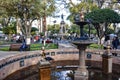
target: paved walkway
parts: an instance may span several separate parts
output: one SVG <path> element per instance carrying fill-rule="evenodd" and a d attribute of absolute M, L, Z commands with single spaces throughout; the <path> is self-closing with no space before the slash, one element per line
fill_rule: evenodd
<path fill-rule="evenodd" d="M 8 57 L 13 56 L 18 52 L 16 51 L 0 51 L 0 60 L 4 59 Z"/>
<path fill-rule="evenodd" d="M 20 53 L 20 51 L 0 51 L 0 60 L 4 59 L 11 56 L 14 56 L 16 54 Z M 59 43 L 59 48 L 69 48 L 70 49 L 70 48 L 75 48 L 75 47 L 73 47 L 73 45 L 69 43 Z M 10 45 L 0 45 L 0 48 L 5 46 L 10 46 Z M 115 62 L 119 61 L 119 60 L 115 60 Z M 92 50 L 93 52 L 96 52 Z M 99 50 L 97 50 L 99 52 Z M 100 51 L 101 52 L 101 51 Z M 120 55 L 120 54 L 119 55 Z M 119 56 L 120 57 L 120 56 Z M 119 58 L 120 59 L 120 58 Z"/>
<path fill-rule="evenodd" d="M 16 52 L 6 51 L 0 51 L 0 60 L 1 60 L 8 57 L 13 56 L 15 53 L 16 55 Z M 0 45 L 0 48 L 6 47 L 11 45 Z"/>
<path fill-rule="evenodd" d="M 59 48 L 76 48 L 71 44 L 69 43 L 67 44 L 60 43 L 59 46 Z"/>
<path fill-rule="evenodd" d="M 64 48 L 75 48 L 75 46 L 68 41 L 66 40 L 60 40 L 62 41 L 58 41 L 58 45 L 60 45 L 58 47 L 59 49 Z"/>

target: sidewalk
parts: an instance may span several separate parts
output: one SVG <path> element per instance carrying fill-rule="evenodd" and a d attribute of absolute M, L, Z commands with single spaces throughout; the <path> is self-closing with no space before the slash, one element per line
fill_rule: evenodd
<path fill-rule="evenodd" d="M 17 53 L 17 51 L 13 51 L 15 52 L 11 51 L 7 52 L 9 51 L 0 51 L 0 60 L 4 59 L 8 57 L 13 56 Z"/>
<path fill-rule="evenodd" d="M 66 44 L 60 43 L 58 44 L 59 46 L 58 47 L 59 49 L 64 48 L 76 48 L 70 44 Z"/>

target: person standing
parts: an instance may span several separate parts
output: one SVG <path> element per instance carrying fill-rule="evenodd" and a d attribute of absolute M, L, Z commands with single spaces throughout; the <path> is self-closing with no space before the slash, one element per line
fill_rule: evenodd
<path fill-rule="evenodd" d="M 114 37 L 113 41 L 112 42 L 113 49 L 118 49 L 119 44 L 119 40 L 118 37 Z M 111 53 L 115 56 L 117 56 L 117 53 Z"/>
<path fill-rule="evenodd" d="M 112 42 L 113 49 L 117 49 L 118 45 L 119 45 L 119 41 L 118 37 L 114 37 L 114 38 Z"/>
<path fill-rule="evenodd" d="M 109 46 L 111 47 L 110 36 L 108 34 L 105 38 L 103 45 L 103 48 L 106 49 L 107 49 L 108 45 Z"/>

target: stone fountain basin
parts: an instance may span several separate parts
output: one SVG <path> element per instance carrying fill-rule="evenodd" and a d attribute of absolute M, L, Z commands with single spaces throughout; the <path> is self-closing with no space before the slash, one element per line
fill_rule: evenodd
<path fill-rule="evenodd" d="M 87 46 L 96 42 L 89 40 L 76 40 L 71 42 L 74 43 L 72 44 L 79 46 L 84 47 L 82 46 Z"/>

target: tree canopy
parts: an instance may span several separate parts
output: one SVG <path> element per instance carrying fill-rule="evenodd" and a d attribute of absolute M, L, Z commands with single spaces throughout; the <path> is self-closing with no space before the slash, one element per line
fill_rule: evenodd
<path fill-rule="evenodd" d="M 86 19 L 90 19 L 92 23 L 105 23 L 103 22 L 110 23 L 119 23 L 120 21 L 120 17 L 118 13 L 110 9 L 97 9 L 99 10 L 95 10 L 89 13 L 85 16 Z"/>
<path fill-rule="evenodd" d="M 85 1 L 78 3 L 80 4 L 75 4 L 71 2 L 70 4 L 72 4 L 72 6 L 69 6 L 69 10 L 71 14 L 68 16 L 68 19 L 73 22 L 73 17 L 77 14 L 81 12 L 88 13 L 88 12 L 93 10 L 98 9 L 96 4 L 95 4 L 90 0 L 86 2 L 83 2 Z"/>
<path fill-rule="evenodd" d="M 85 19 L 88 20 L 89 20 L 89 22 L 93 24 L 97 32 L 97 34 L 100 40 L 101 40 L 104 35 L 106 35 L 106 34 L 109 29 L 109 25 L 110 27 L 111 23 L 119 23 L 120 21 L 120 15 L 116 12 L 110 9 L 100 9 L 93 11 L 85 15 Z"/>
<path fill-rule="evenodd" d="M 1 9 L 0 16 L 2 16 L 4 18 L 8 20 L 9 21 L 5 21 L 8 23 L 11 18 L 12 17 L 16 18 L 16 21 L 19 22 L 19 27 L 20 27 L 23 34 L 24 36 L 25 34 L 26 40 L 28 40 L 27 37 L 28 39 L 29 37 L 29 41 L 26 41 L 28 45 L 29 43 L 30 45 L 30 38 L 31 34 L 32 22 L 37 19 L 43 18 L 45 19 L 47 15 L 48 16 L 50 15 L 54 12 L 55 8 L 55 4 L 54 0 L 0 0 L 1 4 L 0 2 L 0 11 Z M 46 25 L 45 23 L 46 23 L 44 19 L 44 23 L 43 24 Z M 44 27 L 46 27 L 45 25 Z"/>
<path fill-rule="evenodd" d="M 33 20 L 38 19 L 45 16 L 51 15 L 54 10 L 55 10 L 55 5 L 53 4 L 55 4 L 54 0 L 0 0 L 1 1 L 0 6 L 1 11 L 2 9 L 1 14 L 1 16 L 4 16 L 5 15 L 9 17 L 15 17 L 20 19 L 19 21 L 21 22 L 21 26 L 23 34 L 30 33 L 31 29 L 31 22 L 32 24 Z"/>

